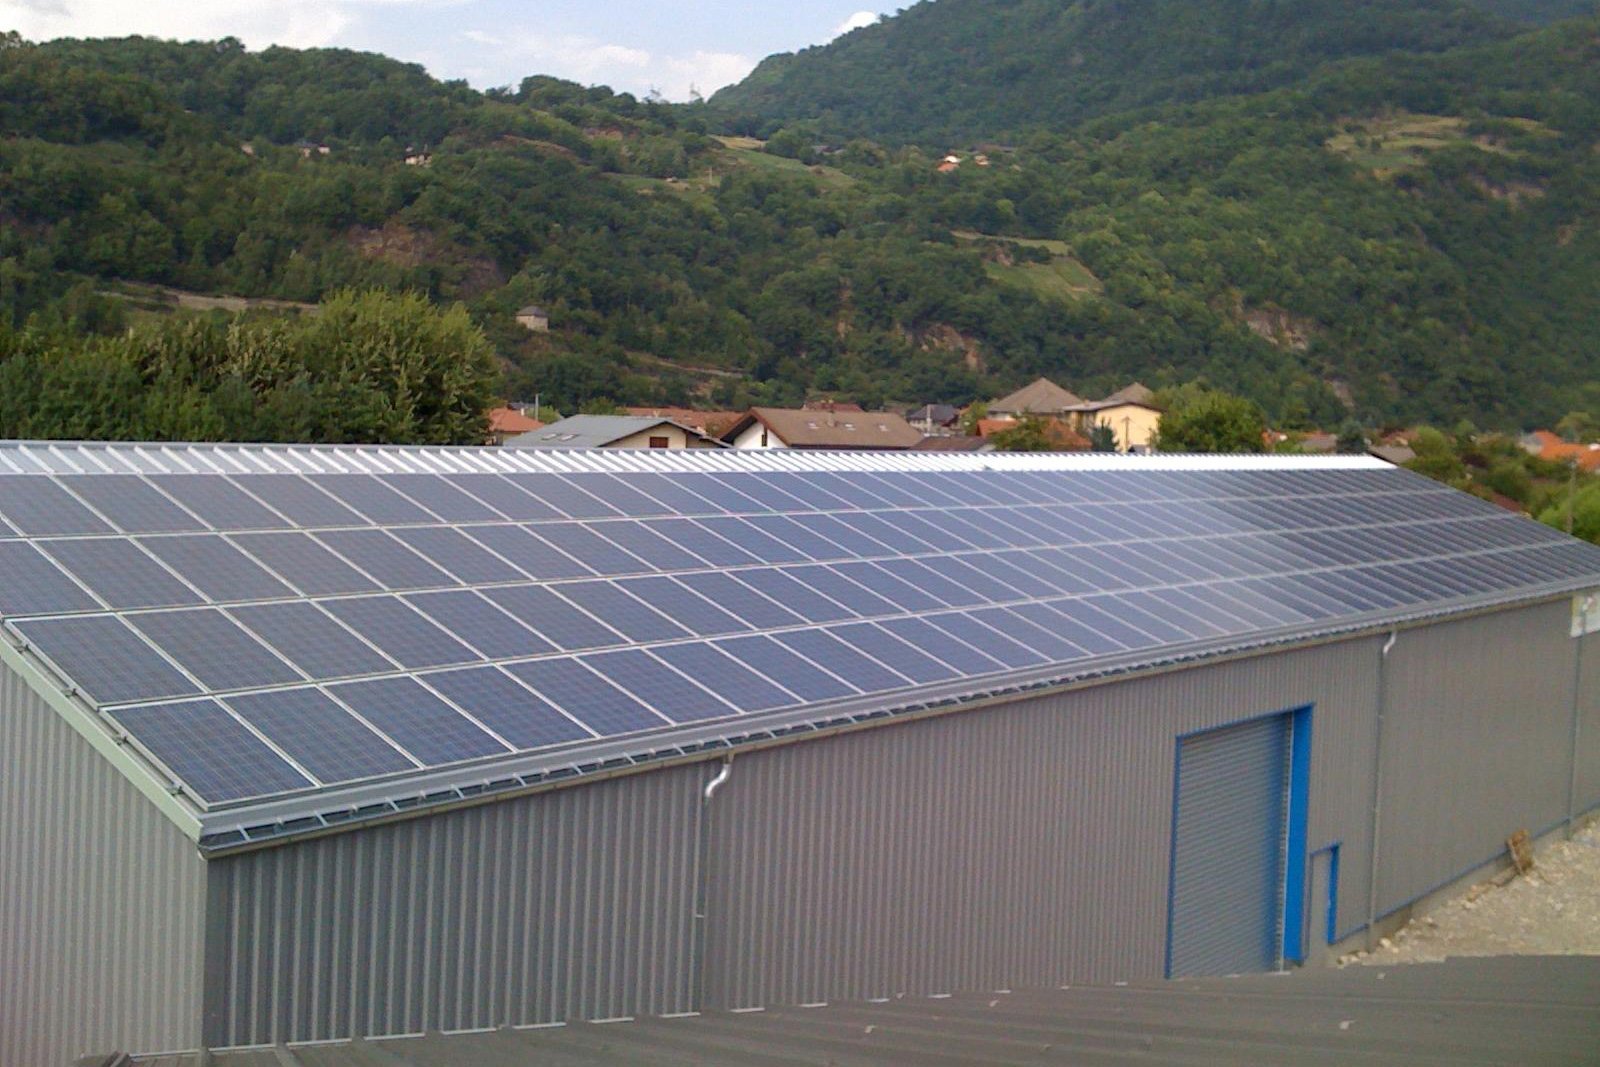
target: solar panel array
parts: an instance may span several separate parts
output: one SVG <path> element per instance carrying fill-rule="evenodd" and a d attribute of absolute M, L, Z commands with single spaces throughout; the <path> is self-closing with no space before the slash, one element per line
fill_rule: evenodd
<path fill-rule="evenodd" d="M 1600 550 L 1402 471 L 1372 465 L 1218 465 L 1184 470 L 1157 462 L 1094 470 L 1094 464 L 962 457 L 749 460 L 728 456 L 588 460 L 440 450 L 50 449 L 13 448 L 0 454 L 0 613 L 14 634 L 202 807 L 209 809 L 547 750 L 577 752 L 606 740 L 722 721 L 741 731 L 764 715 L 844 701 L 903 704 L 928 687 L 985 693 L 1016 673 L 1159 660 L 1176 652 L 1600 581 Z"/>

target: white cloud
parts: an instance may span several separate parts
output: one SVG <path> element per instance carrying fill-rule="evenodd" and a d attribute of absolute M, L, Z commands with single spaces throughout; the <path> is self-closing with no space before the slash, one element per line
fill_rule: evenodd
<path fill-rule="evenodd" d="M 316 47 L 334 44 L 365 12 L 376 6 L 440 7 L 453 5 L 458 0 L 202 0 L 139 0 L 138 4 L 123 0 L 0 0 L 0 26 L 18 31 L 24 38 L 37 41 L 63 37 L 110 37 L 134 35 L 185 40 L 237 37 L 254 49 L 276 44 L 294 47 Z"/>
<path fill-rule="evenodd" d="M 873 25 L 880 19 L 877 12 L 865 10 L 860 10 L 851 15 L 835 28 L 831 37 L 836 38 L 852 31 Z"/>
<path fill-rule="evenodd" d="M 698 50 L 683 55 L 664 54 L 581 36 L 531 34 L 509 39 L 478 30 L 465 30 L 460 35 L 479 47 L 470 77 L 475 84 L 515 84 L 529 74 L 545 74 L 589 85 L 601 84 L 642 97 L 653 90 L 670 100 L 685 101 L 695 92 L 708 96 L 717 89 L 741 79 L 755 67 L 755 60 L 739 54 Z"/>

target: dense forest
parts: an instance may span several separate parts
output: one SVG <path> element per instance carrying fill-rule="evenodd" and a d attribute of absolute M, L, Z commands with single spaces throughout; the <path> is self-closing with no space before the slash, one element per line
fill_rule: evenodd
<path fill-rule="evenodd" d="M 1300 82 L 1310 67 L 1345 58 L 1397 52 L 1424 54 L 1508 37 L 1517 27 L 1457 0 L 1084 0 L 921 0 L 892 19 L 856 31 L 831 44 L 765 60 L 746 80 L 713 96 L 712 107 L 755 132 L 778 122 L 812 119 L 829 135 L 925 142 L 1000 137 L 1044 126 L 1061 128 L 1095 117 L 1160 104 L 1258 92 Z"/>
<path fill-rule="evenodd" d="M 254 299 L 241 323 L 212 322 L 214 336 L 303 313 L 270 301 L 317 305 L 349 290 L 416 293 L 440 309 L 458 304 L 501 367 L 503 396 L 543 396 L 565 410 L 614 403 L 789 404 L 816 393 L 871 404 L 972 401 L 1045 373 L 1090 394 L 1140 378 L 1158 387 L 1198 379 L 1251 397 L 1285 428 L 1430 421 L 1516 429 L 1600 407 L 1600 152 L 1600 22 L 1574 20 L 1531 31 L 1504 18 L 1568 14 L 1561 2 L 1405 3 L 1259 3 L 1263 19 L 1220 35 L 1199 33 L 1194 4 L 1154 4 L 1138 35 L 1106 33 L 1081 43 L 1102 95 L 1074 113 L 982 130 L 1005 141 L 914 141 L 915 120 L 862 137 L 804 116 L 751 119 L 722 102 L 675 107 L 541 77 L 485 94 L 382 57 L 331 50 L 248 52 L 236 42 L 65 41 L 42 45 L 0 37 L 0 382 L 19 382 L 123 348 L 122 374 L 155 375 L 173 308 L 219 293 Z M 224 353 L 191 378 L 195 388 L 269 398 L 294 376 L 245 378 Z M 303 422 L 286 429 L 185 416 L 186 434 L 339 437 L 339 428 Z M 936 14 L 960 22 L 971 0 L 939 0 L 840 41 L 914 32 Z M 855 100 L 893 116 L 892 92 L 843 81 Z M 522 330 L 513 313 L 530 302 L 550 312 L 549 333 Z M 1134 45 L 1170 68 L 1165 82 L 1117 51 Z M 1085 2 L 1056 8 L 1084 21 L 1129 4 Z M 382 431 L 390 440 L 436 433 L 396 416 Z M 1047 69 L 1038 56 L 1010 48 L 1022 78 Z M 1006 0 L 1008 18 L 1042 10 L 1027 0 Z M 1054 100 L 1083 103 L 1068 77 Z M 1378 28 L 1370 35 L 1340 33 L 1350 20 Z"/>

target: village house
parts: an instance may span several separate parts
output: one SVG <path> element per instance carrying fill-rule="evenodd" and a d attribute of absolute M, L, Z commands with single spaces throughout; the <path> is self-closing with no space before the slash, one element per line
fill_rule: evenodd
<path fill-rule="evenodd" d="M 542 429 L 545 424 L 537 419 L 529 416 L 515 407 L 505 406 L 492 409 L 487 413 L 489 422 L 487 440 L 488 445 L 503 445 L 509 438 Z"/>
<path fill-rule="evenodd" d="M 724 447 L 716 439 L 669 419 L 655 417 L 600 415 L 576 415 L 554 422 L 538 430 L 513 437 L 504 442 L 505 447 L 519 449 L 675 449 Z"/>
<path fill-rule="evenodd" d="M 530 332 L 539 333 L 549 332 L 550 324 L 550 318 L 548 312 L 539 306 L 529 305 L 518 310 L 516 314 L 516 321 Z"/>
<path fill-rule="evenodd" d="M 898 414 L 878 412 L 801 410 L 766 408 L 753 408 L 722 436 L 722 441 L 738 449 L 790 448 L 860 450 L 906 450 L 916 445 L 924 436 Z"/>

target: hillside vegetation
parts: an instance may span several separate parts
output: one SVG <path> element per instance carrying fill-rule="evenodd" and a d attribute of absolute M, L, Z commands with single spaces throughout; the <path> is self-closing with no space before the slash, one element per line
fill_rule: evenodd
<path fill-rule="evenodd" d="M 1300 82 L 1310 69 L 1334 60 L 1394 52 L 1429 53 L 1510 36 L 1513 26 L 1457 0 L 1078 0 L 922 0 L 891 20 L 861 29 L 825 46 L 768 58 L 744 82 L 715 94 L 711 105 L 747 127 L 811 119 L 825 135 L 920 141 L 991 138 L 1039 127 L 1063 128 L 1093 117 L 1147 106 L 1256 92 Z"/>
<path fill-rule="evenodd" d="M 0 41 L 0 329 L 18 332 L 0 351 L 88 350 L 94 337 L 157 329 L 171 290 L 256 300 L 253 316 L 282 314 L 262 300 L 318 303 L 345 289 L 414 291 L 439 306 L 461 302 L 499 357 L 506 394 L 543 396 L 565 410 L 602 403 L 793 403 L 813 393 L 868 403 L 967 402 L 1047 373 L 1083 392 L 1109 391 L 1136 377 L 1160 387 L 1199 378 L 1254 398 L 1283 426 L 1420 420 L 1514 428 L 1600 407 L 1600 110 L 1600 22 L 1572 21 L 1520 36 L 1504 18 L 1446 3 L 1258 3 L 1271 33 L 1207 32 L 1198 4 L 1148 3 L 1134 34 L 1125 2 L 1046 5 L 1105 28 L 1083 63 L 1108 72 L 1090 120 L 1029 131 L 939 174 L 945 142 L 916 147 L 914 121 L 873 139 L 832 140 L 806 121 L 743 130 L 717 106 L 668 107 L 541 77 L 484 94 L 379 56 L 205 43 Z M 970 0 L 943 0 L 844 39 L 891 40 L 941 11 L 972 12 Z M 1140 54 L 1171 67 L 1170 93 L 1118 49 L 1149 36 Z M 532 302 L 551 311 L 549 334 L 522 331 L 512 313 Z M 1006 0 L 997 27 L 1047 6 Z M 1339 36 L 1358 8 L 1382 33 Z M 1223 74 L 1194 81 L 1189 66 L 1210 56 Z M 1056 100 L 1078 100 L 1071 67 Z M 863 107 L 892 106 L 858 85 Z M 1023 50 L 1034 78 L 1049 65 Z"/>

